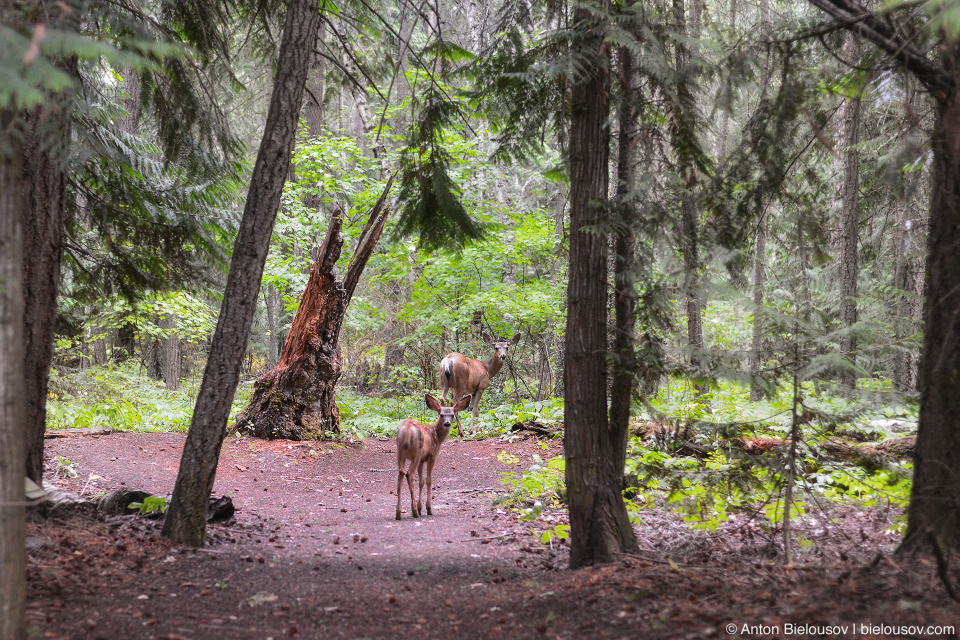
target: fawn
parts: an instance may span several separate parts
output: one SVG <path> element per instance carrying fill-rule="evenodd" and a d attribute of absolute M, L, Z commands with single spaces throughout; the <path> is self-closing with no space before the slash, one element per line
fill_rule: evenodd
<path fill-rule="evenodd" d="M 400 424 L 397 435 L 397 456 L 398 470 L 396 519 L 401 520 L 401 489 L 403 478 L 406 477 L 410 492 L 412 517 L 417 518 L 422 512 L 422 496 L 424 484 L 428 485 L 426 505 L 428 515 L 432 515 L 432 473 L 441 445 L 449 434 L 457 412 L 469 406 L 472 396 L 464 396 L 452 406 L 442 406 L 431 394 L 425 394 L 426 405 L 438 414 L 437 422 L 431 425 L 425 425 L 411 418 L 403 420 Z M 419 478 L 419 495 L 415 503 L 414 496 L 413 475 L 416 470 Z M 408 460 L 410 466 L 405 470 Z"/>

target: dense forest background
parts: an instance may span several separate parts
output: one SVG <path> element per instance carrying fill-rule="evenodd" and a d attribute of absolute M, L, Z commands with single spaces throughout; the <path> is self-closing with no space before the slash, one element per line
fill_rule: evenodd
<path fill-rule="evenodd" d="M 422 392 L 439 390 L 438 363 L 452 350 L 485 360 L 491 353 L 480 336 L 522 337 L 479 406 L 482 434 L 508 436 L 515 424 L 549 428 L 565 422 L 567 456 L 529 472 L 559 502 L 570 500 L 574 535 L 581 467 L 570 468 L 577 433 L 600 426 L 578 398 L 601 402 L 598 415 L 623 431 L 603 446 L 617 452 L 632 488 L 624 519 L 664 497 L 696 527 L 716 527 L 729 510 L 757 509 L 782 536 L 790 561 L 789 519 L 825 498 L 907 507 L 919 410 L 921 375 L 925 299 L 952 288 L 949 243 L 928 242 L 931 210 L 956 217 L 951 174 L 956 3 L 893 3 L 869 10 L 847 1 L 499 2 L 355 1 L 304 8 L 317 23 L 305 49 L 303 103 L 258 292 L 232 417 L 246 406 L 255 379 L 277 367 L 317 256 L 335 220 L 345 239 L 334 272 L 345 273 L 369 227 L 369 215 L 385 193 L 386 226 L 351 295 L 339 333 L 338 417 L 310 437 L 392 435 L 399 418 L 425 414 Z M 26 422 L 52 428 L 101 425 L 134 430 L 187 429 L 212 345 L 239 229 L 261 180 L 255 156 L 276 133 L 268 114 L 277 79 L 295 63 L 280 49 L 287 9 L 251 3 L 152 4 L 37 3 L 4 9 L 1 90 L 8 193 L 23 193 L 23 272 L 7 247 L 11 281 L 23 282 L 25 334 L 12 333 L 5 362 L 25 362 Z M 26 439 L 27 474 L 41 474 L 31 434 Z M 935 333 L 949 342 L 948 322 Z"/>

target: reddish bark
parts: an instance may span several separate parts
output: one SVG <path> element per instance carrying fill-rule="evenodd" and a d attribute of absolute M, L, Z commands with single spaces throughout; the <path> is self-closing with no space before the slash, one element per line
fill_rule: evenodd
<path fill-rule="evenodd" d="M 388 212 L 385 208 L 385 201 L 392 184 L 392 177 L 379 200 L 373 209 L 343 281 L 337 281 L 334 267 L 342 251 L 341 218 L 334 217 L 311 271 L 308 282 L 285 343 L 279 364 L 257 380 L 251 401 L 237 420 L 236 429 L 261 438 L 301 440 L 318 438 L 325 432 L 339 433 L 339 412 L 335 400 L 335 386 L 341 374 L 342 364 L 339 335 L 347 308 L 360 276 L 380 237 Z"/>

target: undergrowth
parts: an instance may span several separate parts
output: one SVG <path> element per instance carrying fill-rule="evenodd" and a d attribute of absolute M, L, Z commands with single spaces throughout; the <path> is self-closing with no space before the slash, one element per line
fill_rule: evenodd
<path fill-rule="evenodd" d="M 427 425 L 436 422 L 436 413 L 426 407 L 423 395 L 402 396 L 383 398 L 361 394 L 350 388 L 338 388 L 337 401 L 340 412 L 342 434 L 359 439 L 370 437 L 394 437 L 400 420 L 414 418 Z M 476 425 L 477 437 L 507 436 L 515 423 L 535 422 L 548 426 L 555 425 L 563 419 L 563 399 L 554 398 L 543 401 L 522 401 L 518 403 L 504 402 L 494 405 L 494 401 L 503 399 L 484 394 Z M 459 414 L 462 427 L 469 432 L 472 422 L 472 410 L 468 409 Z M 439 392 L 431 389 L 430 393 L 439 399 Z M 455 424 L 452 434 L 461 436 Z"/>
<path fill-rule="evenodd" d="M 782 523 L 785 507 L 787 437 L 790 429 L 792 396 L 785 390 L 765 401 L 749 402 L 749 390 L 722 380 L 707 394 L 697 397 L 691 385 L 672 379 L 637 417 L 627 448 L 624 497 L 631 520 L 642 524 L 644 510 L 665 508 L 679 515 L 690 528 L 713 532 L 737 515 L 756 519 L 763 528 L 773 533 Z M 852 462 L 840 461 L 825 452 L 827 444 L 842 441 L 850 448 L 916 433 L 917 408 L 908 404 L 882 405 L 820 392 L 811 384 L 804 388 L 806 411 L 797 448 L 797 477 L 789 514 L 795 519 L 840 503 L 888 510 L 895 514 L 892 532 L 902 533 L 911 486 L 912 463 L 866 457 Z M 519 468 L 519 460 L 502 453 L 500 461 L 515 467 L 503 475 L 502 483 L 510 492 L 497 503 L 512 507 L 522 521 L 528 521 L 544 543 L 566 536 L 567 530 L 556 526 L 544 506 L 561 507 L 565 495 L 562 457 L 536 461 L 528 468 Z M 763 453 L 748 453 L 744 450 L 747 439 L 764 443 Z M 868 380 L 860 382 L 862 388 L 882 387 L 882 382 Z"/>
<path fill-rule="evenodd" d="M 189 426 L 199 387 L 199 378 L 186 379 L 176 391 L 167 390 L 163 382 L 152 379 L 140 371 L 137 362 L 129 361 L 125 364 L 79 370 L 51 369 L 47 403 L 47 425 L 48 429 L 107 427 L 119 431 L 151 432 L 186 431 Z M 249 400 L 252 390 L 251 385 L 241 384 L 237 389 L 230 417 L 231 422 Z"/>

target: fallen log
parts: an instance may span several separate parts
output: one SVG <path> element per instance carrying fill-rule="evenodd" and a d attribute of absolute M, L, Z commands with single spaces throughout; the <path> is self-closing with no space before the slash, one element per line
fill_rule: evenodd
<path fill-rule="evenodd" d="M 529 420 L 527 421 L 514 423 L 511 428 L 511 432 L 528 431 L 543 436 L 554 436 L 562 433 L 561 429 L 552 429 L 538 422 Z"/>
<path fill-rule="evenodd" d="M 51 430 L 47 430 L 43 433 L 45 439 L 76 437 L 92 435 L 109 435 L 114 431 L 110 428 L 106 427 L 92 427 L 88 428 L 71 428 Z"/>

